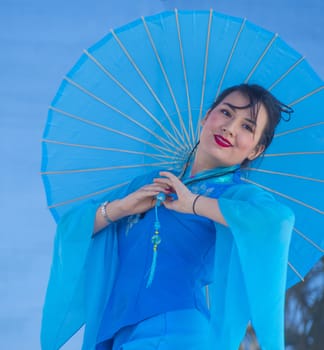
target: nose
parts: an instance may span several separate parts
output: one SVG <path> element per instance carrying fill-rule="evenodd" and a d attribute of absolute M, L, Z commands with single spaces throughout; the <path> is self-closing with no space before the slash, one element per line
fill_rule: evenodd
<path fill-rule="evenodd" d="M 229 122 L 222 126 L 222 130 L 224 134 L 231 136 L 233 136 L 235 133 L 235 125 L 234 125 L 235 123 L 231 121 L 232 122 Z"/>

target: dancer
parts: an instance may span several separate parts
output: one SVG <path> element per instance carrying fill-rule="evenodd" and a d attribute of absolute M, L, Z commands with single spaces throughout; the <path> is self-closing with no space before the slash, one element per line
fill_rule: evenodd
<path fill-rule="evenodd" d="M 84 350 L 155 349 L 218 349 L 237 350 L 244 335 L 248 322 L 252 322 L 262 349 L 284 350 L 283 323 L 284 301 L 288 251 L 294 216 L 290 209 L 275 200 L 272 195 L 257 187 L 243 182 L 240 176 L 250 162 L 261 156 L 271 142 L 277 125 L 284 114 L 292 112 L 261 86 L 243 84 L 226 89 L 213 104 L 202 121 L 202 128 L 199 140 L 180 173 L 164 169 L 136 179 L 122 192 L 111 193 L 99 203 L 91 201 L 67 214 L 59 223 L 52 270 L 44 310 L 42 339 L 43 349 L 57 349 L 85 323 Z M 64 311 L 55 317 L 55 309 L 63 306 Z"/>

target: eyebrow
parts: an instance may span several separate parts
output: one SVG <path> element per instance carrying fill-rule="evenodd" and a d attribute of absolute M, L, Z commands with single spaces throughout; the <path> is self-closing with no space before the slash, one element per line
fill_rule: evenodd
<path fill-rule="evenodd" d="M 228 106 L 231 110 L 235 112 L 236 109 L 242 109 L 240 110 L 246 109 L 251 107 L 250 105 L 242 106 L 236 106 L 226 102 L 223 102 L 224 105 Z M 244 118 L 246 121 L 254 125 L 255 126 L 257 125 L 256 120 L 250 119 L 252 118 Z"/>

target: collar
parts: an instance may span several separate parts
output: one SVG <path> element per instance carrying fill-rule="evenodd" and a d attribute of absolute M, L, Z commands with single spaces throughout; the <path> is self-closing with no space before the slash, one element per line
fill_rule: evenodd
<path fill-rule="evenodd" d="M 234 165 L 229 167 L 222 167 L 211 169 L 206 170 L 199 172 L 193 176 L 190 176 L 191 166 L 187 169 L 181 181 L 186 185 L 190 184 L 194 182 L 206 180 L 210 180 L 211 182 L 220 183 L 227 183 L 236 182 L 240 177 L 240 165 Z"/>

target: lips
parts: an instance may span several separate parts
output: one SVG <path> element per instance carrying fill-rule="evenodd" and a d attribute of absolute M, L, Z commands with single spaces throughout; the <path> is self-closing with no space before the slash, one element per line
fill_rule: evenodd
<path fill-rule="evenodd" d="M 225 148 L 232 147 L 232 144 L 226 139 L 220 135 L 214 135 L 215 142 L 220 146 Z"/>

